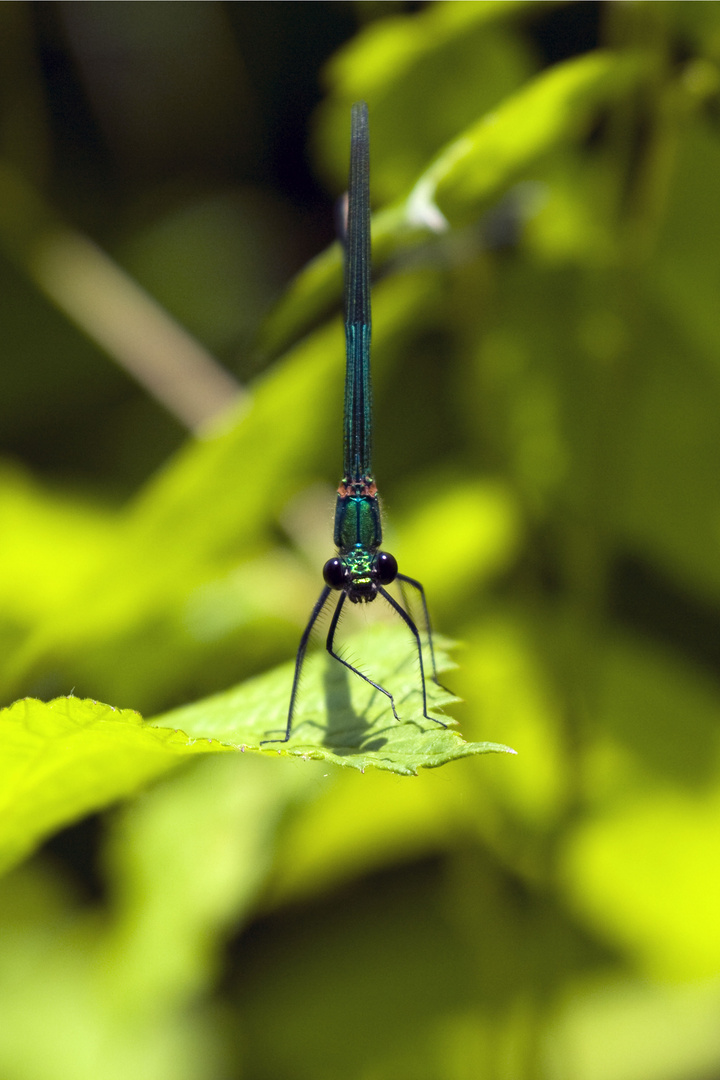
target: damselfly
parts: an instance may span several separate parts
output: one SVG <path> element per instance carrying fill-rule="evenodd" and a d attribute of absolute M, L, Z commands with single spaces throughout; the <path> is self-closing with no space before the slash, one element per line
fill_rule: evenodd
<path fill-rule="evenodd" d="M 428 635 L 434 682 L 438 681 L 425 593 L 420 582 L 399 572 L 395 557 L 381 549 L 382 531 L 379 498 L 371 467 L 372 407 L 370 360 L 371 316 L 370 288 L 371 262 L 369 184 L 368 106 L 362 101 L 352 107 L 351 148 L 345 252 L 345 301 L 346 369 L 344 417 L 344 474 L 338 490 L 335 515 L 334 541 L 338 554 L 326 562 L 323 569 L 325 584 L 302 636 L 297 655 L 284 738 L 263 742 L 286 742 L 290 737 L 301 672 L 312 629 L 332 594 L 339 593 L 327 636 L 326 649 L 333 658 L 388 698 L 395 720 L 400 720 L 392 694 L 339 655 L 335 650 L 335 632 L 346 600 L 354 604 L 371 602 L 380 595 L 404 622 L 416 640 L 424 717 L 446 728 L 446 723 L 428 714 L 421 640 L 418 627 L 410 614 L 385 588 L 395 580 L 415 590 L 420 598 Z"/>

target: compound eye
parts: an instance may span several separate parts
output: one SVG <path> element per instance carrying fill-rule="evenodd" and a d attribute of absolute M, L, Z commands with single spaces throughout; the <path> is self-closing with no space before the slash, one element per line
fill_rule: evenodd
<path fill-rule="evenodd" d="M 327 561 L 323 568 L 323 576 L 326 583 L 331 589 L 340 590 L 346 586 L 348 578 L 348 572 L 341 559 L 336 557 Z"/>
<path fill-rule="evenodd" d="M 385 585 L 392 583 L 396 578 L 398 571 L 398 565 L 394 556 L 386 552 L 380 552 L 377 557 L 377 571 L 380 584 Z"/>

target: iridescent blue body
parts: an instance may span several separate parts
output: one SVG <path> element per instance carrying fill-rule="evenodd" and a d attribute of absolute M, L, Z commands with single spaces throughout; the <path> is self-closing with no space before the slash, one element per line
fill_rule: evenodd
<path fill-rule="evenodd" d="M 371 241 L 369 195 L 369 146 L 367 107 L 361 103 L 353 106 L 345 266 L 345 297 L 346 369 L 344 423 L 344 476 L 338 490 L 335 518 L 334 541 L 341 562 L 347 573 L 347 594 L 352 602 L 373 600 L 377 591 L 374 570 L 375 558 L 382 541 L 382 531 L 379 500 L 371 469 L 372 431 L 372 397 L 370 360 L 371 326 L 370 274 L 371 266 Z"/>
<path fill-rule="evenodd" d="M 392 694 L 341 657 L 334 649 L 335 633 L 345 601 L 370 603 L 380 594 L 405 623 L 415 638 L 420 669 L 424 716 L 445 728 L 444 722 L 428 715 L 420 633 L 410 614 L 384 588 L 396 580 L 415 589 L 420 595 L 429 641 L 434 679 L 437 683 L 431 632 L 423 587 L 418 581 L 399 573 L 395 557 L 381 550 L 382 530 L 379 498 L 371 467 L 372 433 L 372 396 L 370 358 L 371 326 L 370 278 L 371 268 L 369 185 L 369 147 L 367 106 L 363 102 L 353 105 L 345 262 L 345 301 L 346 369 L 344 421 L 344 475 L 338 489 L 333 540 L 338 552 L 323 568 L 325 586 L 312 612 L 298 648 L 285 737 L 263 742 L 285 742 L 290 736 L 301 670 L 311 631 L 333 591 L 339 593 L 326 640 L 326 649 L 336 660 L 388 698 L 395 718 L 399 719 Z"/>

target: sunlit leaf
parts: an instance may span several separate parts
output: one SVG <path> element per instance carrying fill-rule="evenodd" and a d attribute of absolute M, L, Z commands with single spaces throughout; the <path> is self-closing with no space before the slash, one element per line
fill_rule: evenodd
<path fill-rule="evenodd" d="M 342 644 L 343 656 L 362 657 L 358 662 L 365 673 L 392 691 L 402 723 L 395 721 L 384 696 L 323 652 L 309 658 L 304 669 L 299 708 L 290 742 L 265 744 L 263 751 L 326 760 L 362 771 L 371 767 L 413 776 L 420 767 L 432 768 L 469 755 L 496 752 L 514 752 L 499 744 L 486 742 L 468 743 L 451 728 L 446 729 L 423 717 L 417 660 L 408 646 L 407 634 L 379 625 L 358 638 Z M 246 749 L 258 748 L 263 739 L 282 739 L 285 728 L 293 665 L 289 665 L 250 681 L 235 689 L 154 718 L 153 724 L 181 729 L 196 738 L 211 738 Z M 453 724 L 442 709 L 457 698 L 427 680 L 428 709 L 444 723 Z M 437 662 L 440 673 L 451 667 L 445 650 L 438 641 Z"/>
<path fill-rule="evenodd" d="M 537 77 L 447 147 L 416 185 L 428 200 L 434 200 L 444 215 L 453 223 L 466 220 L 502 185 L 517 177 L 528 165 L 550 151 L 584 134 L 597 111 L 615 101 L 637 82 L 645 69 L 640 56 L 595 52 L 557 65 Z"/>
<path fill-rule="evenodd" d="M 70 597 L 52 607 L 35 626 L 4 674 L 12 692 L 27 670 L 47 655 L 78 651 L 92 669 L 92 655 L 104 642 L 131 641 L 136 649 L 147 627 L 175 617 L 179 607 L 231 560 L 254 552 L 273 529 L 290 499 L 318 471 L 320 461 L 326 461 L 329 437 L 339 431 L 342 402 L 344 352 L 341 327 L 336 321 L 316 332 L 259 381 L 244 412 L 201 440 L 191 441 L 142 490 L 107 535 L 107 545 L 95 551 L 87 569 L 80 565 Z M 428 308 L 427 289 L 420 280 L 395 277 L 377 289 L 375 351 L 379 361 L 398 329 Z M 337 464 L 340 469 L 341 450 L 337 448 Z"/>
<path fill-rule="evenodd" d="M 46 703 L 32 699 L 22 699 L 0 713 L 0 787 L 2 806 L 0 817 L 0 868 L 4 869 L 28 853 L 43 838 L 60 827 L 135 791 L 148 781 L 176 766 L 181 758 L 225 749 L 211 740 L 190 738 L 178 731 L 157 729 L 143 724 L 138 713 L 70 696 Z"/>
<path fill-rule="evenodd" d="M 636 795 L 625 804 L 580 825 L 568 839 L 564 870 L 575 910 L 609 940 L 627 952 L 650 975 L 676 979 L 705 979 L 716 975 L 720 964 L 720 930 L 716 916 L 720 899 L 720 872 L 718 864 L 718 837 L 720 829 L 720 794 L 717 790 L 708 796 L 688 797 L 661 790 L 646 796 Z"/>
<path fill-rule="evenodd" d="M 420 176 L 405 199 L 379 211 L 373 218 L 373 263 L 378 268 L 393 255 L 433 238 L 438 230 L 475 220 L 513 183 L 547 155 L 584 136 L 593 119 L 641 80 L 647 68 L 640 55 L 599 52 L 567 61 L 543 72 L 446 144 Z M 341 291 L 340 248 L 336 243 L 319 256 L 298 276 L 262 331 L 259 348 L 271 354 L 284 346 L 322 314 Z"/>
<path fill-rule="evenodd" d="M 352 102 L 366 100 L 370 108 L 373 158 L 371 185 L 374 199 L 385 201 L 398 197 L 446 142 L 517 89 L 538 63 L 522 37 L 507 27 L 528 4 L 448 2 L 430 5 L 418 12 L 391 17 L 368 24 L 332 58 L 324 74 L 330 93 L 318 110 L 319 155 L 322 163 L 338 185 L 346 183 L 348 119 Z"/>
<path fill-rule="evenodd" d="M 0 1067 L 5 1075 L 24 1074 L 44 1080 L 70 1075 L 76 1080 L 121 1080 L 129 1075 L 139 1080 L 206 1080 L 204 1065 L 210 1052 L 211 1038 L 207 1017 L 201 1008 L 189 1012 L 169 1009 L 157 1000 L 133 1010 L 131 1002 L 118 1000 L 118 965 L 112 965 L 104 947 L 105 927 L 93 909 L 78 909 L 72 891 L 48 867 L 35 863 L 21 868 L 0 882 L 0 918 L 6 930 L 0 960 Z"/>
<path fill-rule="evenodd" d="M 225 754 L 207 758 L 195 768 L 181 770 L 113 816 L 106 860 L 110 888 L 115 895 L 115 919 L 103 942 L 108 964 L 118 963 L 117 989 L 129 1010 L 142 1015 L 159 1000 L 181 1004 L 203 989 L 214 974 L 222 934 L 237 930 L 238 920 L 246 916 L 272 865 L 277 831 L 284 814 L 317 780 L 317 768 L 298 769 L 287 758 L 280 762 L 258 755 Z M 158 860 L 162 862 L 163 874 L 157 874 Z"/>
<path fill-rule="evenodd" d="M 720 987 L 717 978 L 682 983 L 654 982 L 644 978 L 622 978 L 612 972 L 589 980 L 584 979 L 571 986 L 548 1033 L 548 1055 L 549 1075 L 562 1075 L 570 1071 L 575 1080 L 666 1080 L 670 1078 L 713 1076 L 720 1058 L 720 1034 L 717 1017 L 720 1006 Z"/>

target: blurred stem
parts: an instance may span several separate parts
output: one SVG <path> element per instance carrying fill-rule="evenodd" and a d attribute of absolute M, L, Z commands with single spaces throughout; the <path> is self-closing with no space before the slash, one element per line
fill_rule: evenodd
<path fill-rule="evenodd" d="M 188 429 L 197 433 L 237 402 L 240 390 L 232 376 L 116 264 L 87 238 L 68 228 L 42 234 L 26 266 L 32 279 L 57 306 Z"/>
<path fill-rule="evenodd" d="M 87 237 L 59 223 L 37 194 L 5 163 L 0 162 L 0 244 L 47 298 L 191 432 L 198 434 L 237 403 L 242 390 L 231 375 L 143 289 Z"/>

